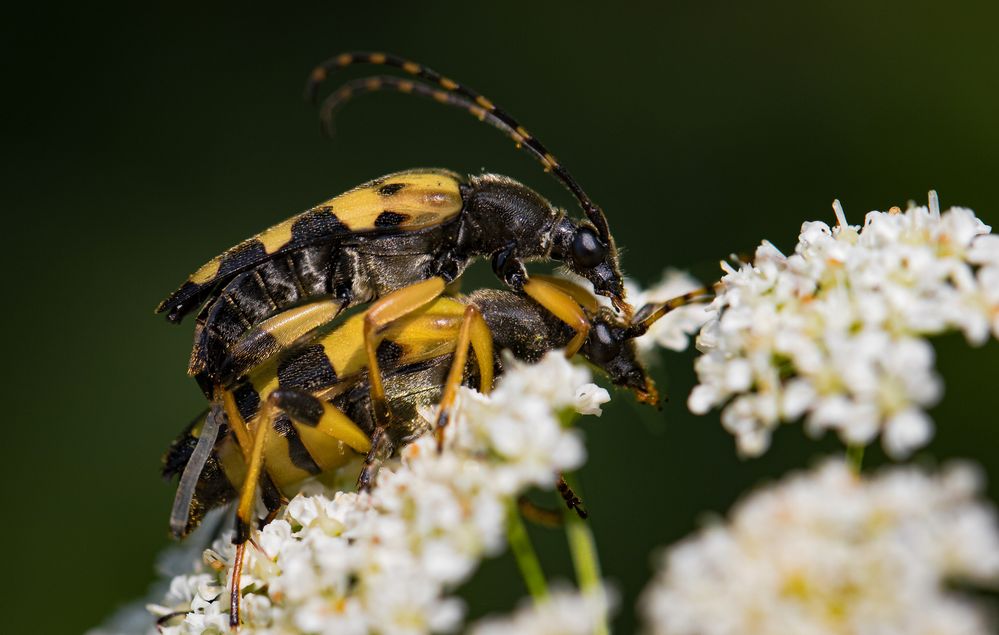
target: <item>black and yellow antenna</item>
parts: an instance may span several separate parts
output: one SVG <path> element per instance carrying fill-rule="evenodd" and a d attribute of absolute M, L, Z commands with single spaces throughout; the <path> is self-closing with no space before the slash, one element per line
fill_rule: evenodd
<path fill-rule="evenodd" d="M 392 54 L 376 52 L 346 52 L 329 59 L 315 68 L 308 79 L 305 97 L 315 104 L 318 98 L 319 87 L 334 72 L 354 65 L 369 64 L 393 67 L 426 81 L 428 84 L 386 76 L 375 76 L 346 83 L 323 103 L 324 126 L 330 131 L 332 115 L 335 109 L 353 97 L 365 93 L 388 90 L 428 97 L 442 103 L 460 108 L 502 130 L 520 147 L 525 147 L 539 160 L 543 167 L 567 187 L 577 200 L 587 217 L 594 225 L 602 241 L 609 247 L 613 246 L 604 212 L 590 198 L 576 181 L 539 140 L 532 135 L 514 118 L 478 92 L 420 64 Z"/>

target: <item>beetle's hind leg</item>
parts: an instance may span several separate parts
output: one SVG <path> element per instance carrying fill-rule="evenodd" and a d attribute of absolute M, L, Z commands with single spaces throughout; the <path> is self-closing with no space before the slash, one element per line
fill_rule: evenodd
<path fill-rule="evenodd" d="M 465 368 L 470 347 L 474 350 L 479 372 L 479 390 L 485 394 L 491 390 L 493 375 L 493 344 L 491 331 L 477 308 L 473 305 L 468 305 L 464 313 L 456 342 L 456 346 L 451 366 L 444 388 L 435 422 L 434 429 L 437 441 L 438 451 L 443 450 L 444 430 L 449 421 L 457 392 L 463 381 Z"/>

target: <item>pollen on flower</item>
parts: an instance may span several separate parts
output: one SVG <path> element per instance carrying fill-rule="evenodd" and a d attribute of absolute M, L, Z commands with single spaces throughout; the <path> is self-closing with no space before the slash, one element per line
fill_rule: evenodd
<path fill-rule="evenodd" d="M 459 630 L 464 620 L 464 605 L 450 592 L 472 575 L 482 558 L 502 550 L 506 540 L 506 512 L 512 500 L 531 487 L 554 488 L 558 473 L 580 467 L 586 456 L 577 431 L 562 424 L 566 410 L 599 413 L 599 406 L 610 398 L 606 391 L 591 384 L 589 372 L 568 362 L 561 351 L 552 352 L 535 365 L 504 359 L 505 372 L 490 397 L 462 388 L 446 435 L 445 452 L 438 452 L 431 434 L 405 447 L 400 459 L 380 470 L 372 493 L 334 492 L 311 482 L 254 539 L 259 548 L 247 549 L 241 581 L 243 633 L 444 633 Z M 217 539 L 195 572 L 175 579 L 169 595 L 151 609 L 157 617 L 180 614 L 160 627 L 167 634 L 228 632 L 228 584 L 234 552 L 230 532 Z"/>
<path fill-rule="evenodd" d="M 824 222 L 804 222 L 793 254 L 787 257 L 766 240 L 760 245 L 751 264 L 724 265 L 725 275 L 716 287 L 717 296 L 708 309 L 710 318 L 696 338 L 701 356 L 694 362 L 699 382 L 687 400 L 691 411 L 701 414 L 722 405 L 722 425 L 736 436 L 739 452 L 751 456 L 767 450 L 772 431 L 780 423 L 803 417 L 809 433 L 833 430 L 848 444 L 868 444 L 879 436 L 887 452 L 898 459 L 928 443 L 934 427 L 925 410 L 938 402 L 943 387 L 934 367 L 934 352 L 926 337 L 950 331 L 961 331 L 970 344 L 980 345 L 999 333 L 999 240 L 969 209 L 953 208 L 941 214 L 936 194 L 931 191 L 928 206 L 868 213 L 863 227 L 850 226 L 838 200 L 833 206 L 838 225 L 831 228 Z"/>
<path fill-rule="evenodd" d="M 876 632 L 880 633 L 985 635 L 996 631 L 987 610 L 949 585 L 994 585 L 999 583 L 999 526 L 995 509 L 978 500 L 982 487 L 975 471 L 967 465 L 953 466 L 933 475 L 914 468 L 895 468 L 861 480 L 841 461 L 829 461 L 809 473 L 795 475 L 753 494 L 737 505 L 727 523 L 713 525 L 670 548 L 661 559 L 659 573 L 643 594 L 642 609 L 652 635 L 742 635 L 746 633 L 809 633 L 815 635 Z"/>

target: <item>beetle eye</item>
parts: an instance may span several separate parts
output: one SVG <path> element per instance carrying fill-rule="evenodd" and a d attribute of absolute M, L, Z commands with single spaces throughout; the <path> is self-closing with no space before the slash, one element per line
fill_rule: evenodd
<path fill-rule="evenodd" d="M 590 336 L 589 357 L 594 363 L 601 364 L 608 362 L 618 356 L 621 350 L 622 344 L 621 340 L 615 337 L 610 328 L 606 324 L 598 323 L 592 328 Z"/>
<path fill-rule="evenodd" d="M 576 232 L 572 244 L 572 258 L 573 262 L 577 267 L 588 269 L 592 268 L 603 262 L 606 254 L 606 249 L 597 236 L 592 230 L 587 227 L 580 227 Z"/>

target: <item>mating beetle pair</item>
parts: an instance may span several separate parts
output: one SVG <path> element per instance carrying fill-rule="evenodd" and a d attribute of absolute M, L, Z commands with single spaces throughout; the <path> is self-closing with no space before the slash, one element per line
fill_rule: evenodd
<path fill-rule="evenodd" d="M 188 532 L 204 511 L 238 496 L 235 581 L 252 525 L 252 510 L 258 485 L 272 511 L 297 480 L 338 466 L 354 453 L 366 453 L 360 484 L 369 486 L 372 467 L 398 444 L 424 431 L 416 419 L 417 406 L 441 403 L 436 427 L 444 427 L 457 386 L 471 381 L 487 392 L 494 374 L 503 369 L 493 354 L 493 343 L 529 360 L 557 347 L 580 353 L 645 401 L 656 402 L 655 391 L 630 342 L 674 305 L 645 306 L 636 316 L 626 300 L 615 246 L 603 214 L 550 152 L 519 123 L 478 93 L 421 65 L 380 52 L 339 55 L 314 70 L 306 91 L 313 97 L 331 72 L 360 62 L 396 67 L 418 79 L 379 76 L 350 82 L 328 97 L 321 111 L 328 124 L 337 105 L 362 92 L 390 90 L 423 95 L 461 108 L 501 129 L 530 152 L 573 193 L 588 220 L 574 220 L 534 191 L 506 177 L 488 174 L 466 178 L 442 169 L 418 169 L 385 176 L 330 199 L 241 243 L 201 267 L 157 308 L 174 323 L 201 306 L 189 369 L 213 404 L 208 413 L 188 429 L 166 455 L 165 473 L 183 473 L 170 524 L 176 534 Z M 509 291 L 479 291 L 461 299 L 444 297 L 472 260 L 487 256 Z M 611 300 L 621 317 L 602 307 L 588 290 L 560 279 L 527 275 L 525 261 L 559 260 Z M 333 322 L 347 308 L 368 304 L 367 309 L 337 326 Z M 230 623 L 238 627 L 239 585 L 233 584 Z"/>

